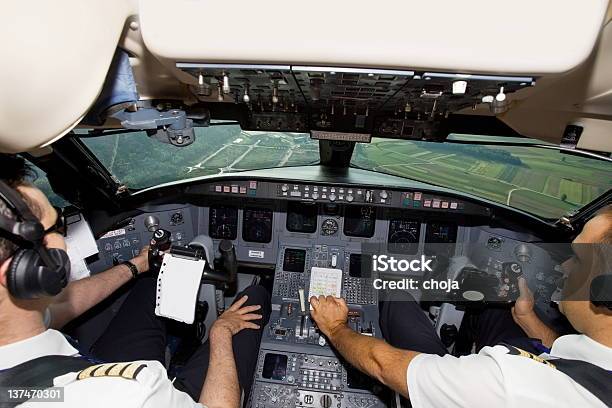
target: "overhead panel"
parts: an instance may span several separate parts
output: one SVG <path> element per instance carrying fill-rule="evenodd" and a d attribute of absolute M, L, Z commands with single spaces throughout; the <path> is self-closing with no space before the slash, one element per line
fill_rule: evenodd
<path fill-rule="evenodd" d="M 504 113 L 509 107 L 509 95 L 520 89 L 536 85 L 534 78 L 526 76 L 499 76 L 436 72 L 418 72 L 414 70 L 387 70 L 372 68 L 363 68 L 268 65 L 212 64 L 181 62 L 175 65 L 191 76 L 190 90 L 203 103 L 229 103 L 238 104 L 246 114 L 247 120 L 242 124 L 245 129 L 303 132 L 309 130 L 325 130 L 372 134 L 376 136 L 414 138 L 438 138 L 437 128 L 450 114 L 484 102 L 489 104 L 492 113 Z"/>
<path fill-rule="evenodd" d="M 188 86 L 199 101 L 206 103 L 230 103 L 241 104 L 243 108 L 248 109 L 248 128 L 255 130 L 285 130 L 297 132 L 303 132 L 308 130 L 308 104 L 288 65 L 264 65 L 177 63 L 176 67 L 191 75 L 194 79 L 193 84 Z"/>

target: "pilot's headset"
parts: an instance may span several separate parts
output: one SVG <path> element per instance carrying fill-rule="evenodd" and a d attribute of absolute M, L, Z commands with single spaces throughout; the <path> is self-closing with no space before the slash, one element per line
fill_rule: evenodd
<path fill-rule="evenodd" d="M 44 246 L 45 229 L 38 219 L 33 214 L 19 193 L 0 179 L 0 197 L 14 214 L 17 219 L 12 219 L 0 214 L 0 235 L 9 240 L 19 247 L 12 257 L 7 274 L 7 285 L 10 295 L 20 299 L 32 299 L 59 294 L 67 283 L 70 271 L 70 262 L 67 253 L 60 249 L 49 249 Z"/>

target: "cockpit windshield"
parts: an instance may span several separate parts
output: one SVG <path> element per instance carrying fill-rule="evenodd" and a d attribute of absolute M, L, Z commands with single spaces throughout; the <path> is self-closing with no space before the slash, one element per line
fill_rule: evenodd
<path fill-rule="evenodd" d="M 557 147 L 532 139 L 451 134 L 445 143 L 379 138 L 373 138 L 370 144 L 356 143 L 350 166 L 407 178 L 453 189 L 514 207 L 542 218 L 553 219 L 580 208 L 594 200 L 612 188 L 612 163 L 604 159 L 562 152 Z M 311 165 L 319 164 L 319 144 L 306 133 L 247 131 L 241 129 L 239 124 L 226 124 L 195 128 L 196 138 L 192 145 L 180 148 L 161 143 L 141 132 L 85 137 L 86 131 L 80 130 L 81 139 L 114 176 L 132 190 L 136 190 L 185 179 L 249 170 Z"/>
<path fill-rule="evenodd" d="M 236 124 L 225 124 L 216 126 L 194 128 L 196 137 L 193 145 L 178 148 L 168 144 L 163 144 L 148 136 L 144 131 L 140 132 L 80 138 L 111 173 L 131 189 L 140 189 L 183 179 L 241 171 L 269 168 L 277 168 L 315 164 L 319 162 L 318 141 L 310 139 L 309 134 L 276 132 L 244 131 Z"/>
<path fill-rule="evenodd" d="M 370 144 L 357 144 L 351 164 L 357 167 L 418 180 L 468 193 L 517 208 L 543 218 L 558 218 L 570 211 L 579 209 L 599 197 L 612 187 L 612 163 L 605 160 L 564 153 L 552 145 L 548 148 L 533 146 L 532 143 L 545 143 L 531 139 L 451 134 L 445 143 L 437 143 L 390 139 L 374 138 Z"/>

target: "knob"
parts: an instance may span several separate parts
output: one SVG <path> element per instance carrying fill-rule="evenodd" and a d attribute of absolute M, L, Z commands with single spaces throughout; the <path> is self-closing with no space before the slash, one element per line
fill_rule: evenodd
<path fill-rule="evenodd" d="M 147 215 L 144 221 L 144 224 L 148 231 L 152 232 L 156 230 L 159 227 L 160 223 L 159 218 L 153 215 Z"/>
<path fill-rule="evenodd" d="M 318 199 L 319 198 L 319 194 L 317 192 L 313 192 L 311 196 L 314 200 Z"/>
<path fill-rule="evenodd" d="M 386 190 L 382 190 L 379 194 L 379 195 L 381 199 L 385 199 L 388 198 L 388 192 L 387 194 Z"/>
<path fill-rule="evenodd" d="M 529 247 L 527 245 L 523 244 L 519 244 L 519 245 L 515 247 L 514 251 L 515 255 L 519 261 L 519 262 L 526 263 L 530 263 L 531 259 L 531 251 Z"/>
<path fill-rule="evenodd" d="M 288 191 L 288 187 L 287 185 L 283 185 L 281 188 L 281 189 L 283 192 L 287 192 Z"/>
<path fill-rule="evenodd" d="M 334 201 L 336 200 L 336 195 L 334 194 L 330 194 L 329 196 L 329 200 L 333 202 Z"/>
<path fill-rule="evenodd" d="M 349 194 L 349 195 L 346 196 L 346 201 L 349 202 L 353 202 L 354 200 L 354 196 Z"/>
<path fill-rule="evenodd" d="M 320 399 L 320 403 L 323 408 L 330 408 L 332 404 L 332 399 L 328 394 L 324 394 Z"/>

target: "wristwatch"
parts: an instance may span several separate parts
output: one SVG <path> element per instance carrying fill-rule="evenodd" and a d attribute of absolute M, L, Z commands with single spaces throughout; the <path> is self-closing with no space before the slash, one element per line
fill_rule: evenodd
<path fill-rule="evenodd" d="M 136 278 L 139 272 L 137 268 L 132 262 L 128 261 L 124 261 L 120 263 L 120 265 L 124 265 L 128 267 L 132 274 L 132 278 Z"/>

